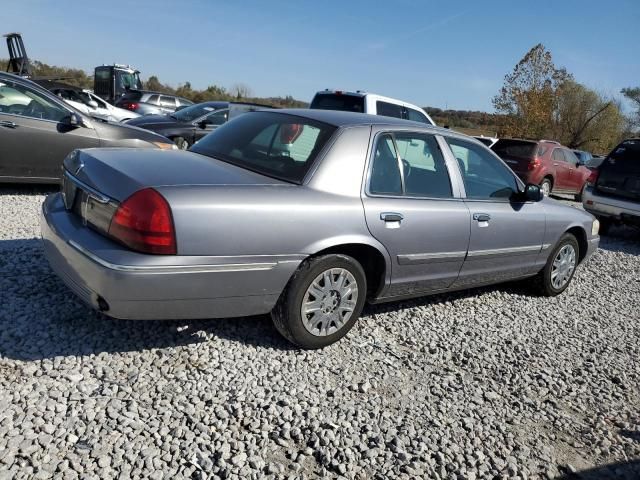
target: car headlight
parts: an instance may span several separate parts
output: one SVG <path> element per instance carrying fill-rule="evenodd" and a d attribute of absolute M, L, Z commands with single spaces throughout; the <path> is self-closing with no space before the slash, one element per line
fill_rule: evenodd
<path fill-rule="evenodd" d="M 595 219 L 594 218 L 592 225 L 592 235 L 594 236 L 598 235 L 599 231 L 600 224 L 599 220 Z"/>
<path fill-rule="evenodd" d="M 174 143 L 156 142 L 152 142 L 155 146 L 161 149 L 166 150 L 177 150 L 178 148 Z"/>

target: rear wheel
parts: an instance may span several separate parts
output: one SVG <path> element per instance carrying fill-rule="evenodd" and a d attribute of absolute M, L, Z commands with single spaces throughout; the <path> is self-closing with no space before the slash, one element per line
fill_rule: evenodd
<path fill-rule="evenodd" d="M 545 197 L 547 197 L 551 194 L 552 190 L 552 180 L 547 177 L 548 178 L 544 178 L 540 185 L 540 187 Z"/>
<path fill-rule="evenodd" d="M 291 342 L 305 349 L 315 349 L 324 347 L 336 342 L 346 334 L 353 326 L 360 314 L 364 305 L 367 289 L 365 273 L 360 264 L 353 258 L 345 255 L 325 255 L 305 261 L 293 276 L 272 312 L 272 318 L 278 331 Z"/>
<path fill-rule="evenodd" d="M 177 147 L 181 150 L 185 150 L 189 148 L 189 144 L 187 140 L 185 138 L 181 137 L 175 137 L 173 140 Z"/>
<path fill-rule="evenodd" d="M 578 263 L 579 253 L 579 245 L 574 235 L 568 233 L 562 236 L 560 240 L 551 253 L 543 270 L 538 274 L 537 278 L 538 288 L 544 296 L 555 296 L 563 292 L 568 286 L 573 277 Z"/>

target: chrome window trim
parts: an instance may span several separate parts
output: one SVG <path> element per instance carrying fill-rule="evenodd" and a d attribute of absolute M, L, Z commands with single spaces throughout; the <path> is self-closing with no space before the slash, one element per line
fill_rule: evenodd
<path fill-rule="evenodd" d="M 109 203 L 112 199 L 108 197 L 99 192 L 85 183 L 81 181 L 69 173 L 66 169 L 64 172 L 64 176 L 90 195 L 92 198 L 100 203 L 105 204 Z"/>
<path fill-rule="evenodd" d="M 364 184 L 363 191 L 366 197 L 375 198 L 405 199 L 424 200 L 443 201 L 462 200 L 463 198 L 459 194 L 456 183 L 451 174 L 451 167 L 448 162 L 442 147 L 438 134 L 428 131 L 407 129 L 405 128 L 392 130 L 384 128 L 377 131 L 372 137 L 370 141 L 365 169 Z M 404 194 L 405 190 L 404 183 L 404 174 L 401 161 L 395 139 L 395 133 L 403 133 L 429 135 L 434 137 L 443 155 L 445 164 L 449 178 L 452 194 L 450 197 L 435 197 L 411 195 Z M 396 150 L 396 155 L 400 172 L 403 194 L 399 195 L 389 194 L 372 193 L 369 188 L 375 151 L 375 147 L 378 141 L 378 137 L 386 134 L 390 135 Z"/>

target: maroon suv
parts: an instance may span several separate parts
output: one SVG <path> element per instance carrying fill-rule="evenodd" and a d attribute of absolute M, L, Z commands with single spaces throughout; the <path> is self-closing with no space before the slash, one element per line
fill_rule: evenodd
<path fill-rule="evenodd" d="M 539 184 L 546 196 L 552 192 L 575 195 L 577 200 L 581 199 L 582 192 L 590 175 L 590 170 L 581 164 L 577 156 L 570 150 L 557 142 L 547 140 L 499 139 L 491 148 L 496 154 L 501 157 L 525 183 Z"/>

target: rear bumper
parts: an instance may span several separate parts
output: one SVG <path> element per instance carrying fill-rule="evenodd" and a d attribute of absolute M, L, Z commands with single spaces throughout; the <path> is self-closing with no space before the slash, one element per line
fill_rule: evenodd
<path fill-rule="evenodd" d="M 583 206 L 585 210 L 597 217 L 606 217 L 622 223 L 640 225 L 640 202 L 634 202 L 630 200 L 625 200 L 599 195 L 593 191 L 593 187 L 587 187 L 583 195 Z"/>
<path fill-rule="evenodd" d="M 46 197 L 41 214 L 41 229 L 45 255 L 54 271 L 82 301 L 112 317 L 124 319 L 186 319 L 234 317 L 269 313 L 289 279 L 302 260 L 302 256 L 253 256 L 231 257 L 157 256 L 132 252 L 83 226 L 79 219 L 66 211 L 58 193 Z"/>

